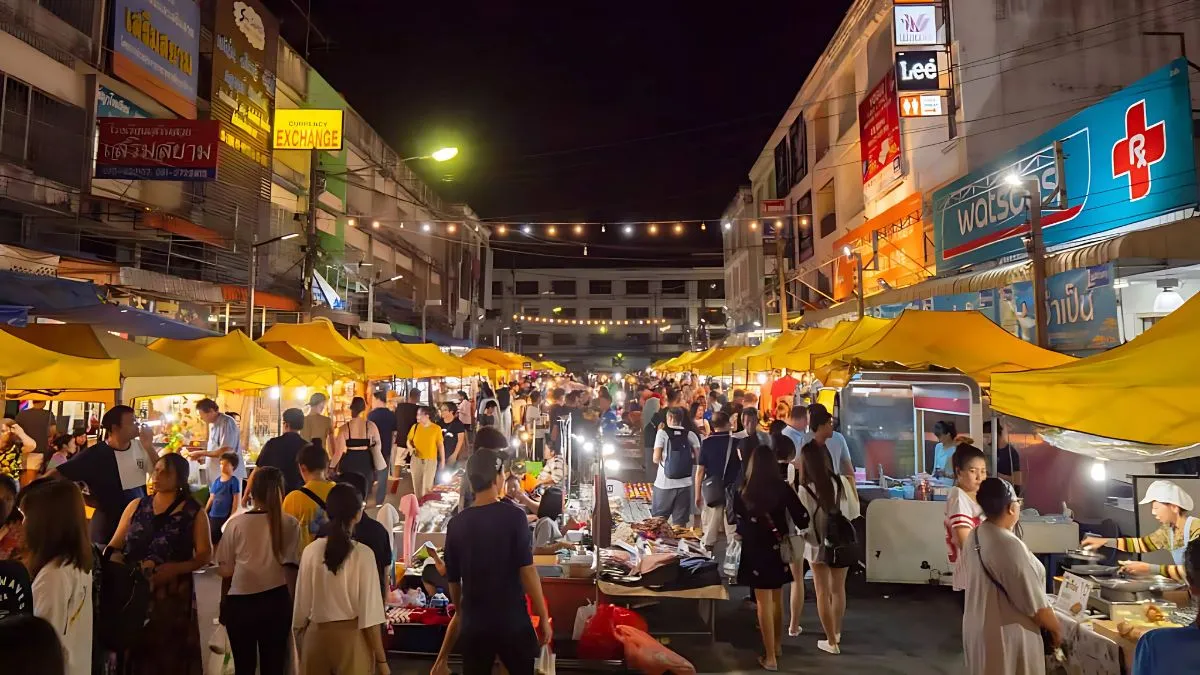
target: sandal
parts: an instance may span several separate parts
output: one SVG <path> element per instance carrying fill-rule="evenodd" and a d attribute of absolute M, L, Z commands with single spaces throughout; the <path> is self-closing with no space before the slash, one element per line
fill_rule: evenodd
<path fill-rule="evenodd" d="M 769 672 L 778 672 L 778 665 L 768 665 L 765 660 L 765 657 L 761 656 L 758 658 L 758 662 L 761 668 Z"/>

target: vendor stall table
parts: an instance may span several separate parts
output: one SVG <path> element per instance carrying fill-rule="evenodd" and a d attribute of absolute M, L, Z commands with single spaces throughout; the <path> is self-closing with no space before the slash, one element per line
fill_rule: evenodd
<path fill-rule="evenodd" d="M 657 600 L 674 599 L 695 600 L 699 602 L 700 616 L 708 630 L 702 632 L 690 631 L 664 632 L 658 629 L 654 631 L 654 636 L 707 636 L 710 642 L 715 641 L 716 600 L 729 600 L 727 589 L 722 585 L 716 585 L 684 590 L 660 592 L 645 588 L 624 586 L 601 580 L 597 585 L 602 598 L 614 603 L 622 599 L 637 598 L 649 598 Z"/>

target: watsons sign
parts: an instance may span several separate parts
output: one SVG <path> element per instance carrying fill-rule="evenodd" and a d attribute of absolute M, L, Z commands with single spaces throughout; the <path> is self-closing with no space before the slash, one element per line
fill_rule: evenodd
<path fill-rule="evenodd" d="M 1058 245 L 1184 208 L 1198 202 L 1192 138 L 1191 106 L 1186 61 L 1179 59 L 1078 114 L 985 167 L 934 192 L 933 205 L 937 273 L 956 272 L 964 266 L 1022 253 L 1029 225 L 1024 203 L 1024 188 L 1010 185 L 1010 177 L 1037 178 L 1044 202 L 1065 185 L 1066 205 L 1045 204 L 1041 220 L 1046 246 Z M 1054 145 L 1060 141 L 1065 159 L 1061 177 L 1056 167 Z"/>

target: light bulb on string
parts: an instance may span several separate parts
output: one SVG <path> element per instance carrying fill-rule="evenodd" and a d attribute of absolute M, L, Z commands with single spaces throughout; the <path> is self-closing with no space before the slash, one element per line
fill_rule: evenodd
<path fill-rule="evenodd" d="M 702 222 L 700 225 L 700 230 L 702 231 L 706 231 L 706 224 Z"/>
<path fill-rule="evenodd" d="M 626 225 L 623 229 L 624 234 L 628 236 L 633 234 L 633 227 L 630 225 Z"/>
<path fill-rule="evenodd" d="M 657 235 L 658 231 L 658 226 L 655 224 L 650 224 L 648 228 L 648 233 L 653 236 L 653 235 Z"/>
<path fill-rule="evenodd" d="M 758 225 L 757 221 L 751 221 L 749 225 L 749 227 L 753 232 L 753 230 L 757 230 L 758 226 Z"/>
<path fill-rule="evenodd" d="M 422 231 L 427 233 L 431 231 L 431 225 L 428 223 L 423 223 L 422 226 Z"/>
<path fill-rule="evenodd" d="M 583 256 L 587 256 L 588 254 L 588 247 L 585 245 L 583 248 Z"/>
<path fill-rule="evenodd" d="M 606 233 L 606 226 L 602 225 L 600 229 L 601 233 Z"/>
<path fill-rule="evenodd" d="M 526 225 L 522 227 L 522 232 L 527 235 L 533 234 L 532 233 L 532 228 L 530 225 Z"/>
<path fill-rule="evenodd" d="M 447 232 L 451 234 L 455 233 L 456 231 L 456 224 L 452 223 L 451 223 L 447 225 Z"/>
<path fill-rule="evenodd" d="M 674 232 L 677 236 L 678 235 L 683 233 L 684 229 L 683 225 L 681 223 L 677 223 L 674 227 Z"/>
<path fill-rule="evenodd" d="M 552 225 L 547 227 L 547 235 L 552 237 L 557 235 L 557 227 Z"/>
<path fill-rule="evenodd" d="M 583 226 L 579 224 L 576 224 L 573 229 L 575 234 L 579 235 L 583 233 Z"/>
<path fill-rule="evenodd" d="M 500 225 L 497 229 L 497 233 L 502 236 L 507 234 L 507 227 L 504 225 Z"/>

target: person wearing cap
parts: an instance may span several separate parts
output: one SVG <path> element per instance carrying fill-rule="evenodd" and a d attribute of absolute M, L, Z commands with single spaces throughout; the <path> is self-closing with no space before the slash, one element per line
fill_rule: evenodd
<path fill-rule="evenodd" d="M 1084 547 L 1110 546 L 1124 552 L 1142 554 L 1163 549 L 1171 553 L 1174 564 L 1164 565 L 1155 565 L 1140 561 L 1122 561 L 1123 570 L 1134 575 L 1163 575 L 1179 581 L 1188 582 L 1185 566 L 1185 551 L 1191 542 L 1200 539 L 1200 521 L 1189 515 L 1194 506 L 1193 498 L 1178 485 L 1168 480 L 1157 480 L 1152 482 L 1140 504 L 1151 504 L 1152 513 L 1163 526 L 1147 536 L 1136 538 L 1128 537 L 1116 538 L 1087 537 L 1081 542 Z"/>
<path fill-rule="evenodd" d="M 309 405 L 309 414 L 305 416 L 304 426 L 300 436 L 306 441 L 317 440 L 328 453 L 331 448 L 331 438 L 333 427 L 331 418 L 324 414 L 327 403 L 327 396 L 321 392 L 314 392 L 310 398 Z"/>

